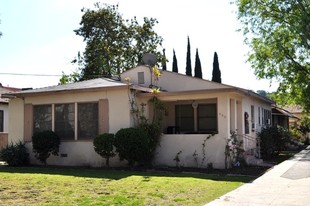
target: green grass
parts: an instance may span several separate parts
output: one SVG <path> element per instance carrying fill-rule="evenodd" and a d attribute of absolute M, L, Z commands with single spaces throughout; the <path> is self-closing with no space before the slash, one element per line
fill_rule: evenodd
<path fill-rule="evenodd" d="M 204 174 L 178 173 L 158 172 L 137 172 L 74 168 L 51 168 L 35 167 L 15 168 L 0 166 L 0 205 L 86 205 L 172 205 L 202 205 L 240 186 L 244 183 L 250 181 L 251 177 L 241 176 L 210 175 Z"/>

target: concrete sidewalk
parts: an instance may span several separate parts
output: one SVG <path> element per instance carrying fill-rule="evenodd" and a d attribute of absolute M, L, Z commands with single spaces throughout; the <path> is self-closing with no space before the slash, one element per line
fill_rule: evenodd
<path fill-rule="evenodd" d="M 207 204 L 207 206 L 306 206 L 310 205 L 310 145 L 306 149 L 297 154 L 292 158 L 281 163 L 275 166 L 259 178 L 238 188 Z"/>

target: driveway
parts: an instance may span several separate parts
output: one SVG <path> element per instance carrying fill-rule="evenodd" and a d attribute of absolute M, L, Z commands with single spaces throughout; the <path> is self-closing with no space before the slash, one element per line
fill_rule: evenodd
<path fill-rule="evenodd" d="M 252 182 L 244 185 L 205 205 L 208 206 L 306 206 L 310 205 L 310 145 L 292 158 L 281 163 L 275 166 L 263 175 Z"/>

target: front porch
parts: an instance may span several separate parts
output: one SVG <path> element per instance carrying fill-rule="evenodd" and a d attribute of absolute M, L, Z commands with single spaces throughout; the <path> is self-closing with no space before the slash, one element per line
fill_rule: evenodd
<path fill-rule="evenodd" d="M 158 97 L 165 105 L 166 109 L 163 115 L 162 128 L 162 135 L 154 163 L 158 166 L 179 167 L 196 167 L 203 168 L 212 167 L 221 169 L 225 168 L 225 149 L 228 139 L 231 135 L 231 131 L 235 131 L 238 135 L 238 139 L 243 142 L 243 149 L 246 151 L 255 149 L 257 145 L 256 138 L 256 132 L 254 137 L 250 136 L 252 134 L 244 134 L 247 127 L 244 114 L 245 110 L 243 99 L 233 94 L 217 93 L 209 94 L 207 93 L 195 94 L 171 95 L 158 95 Z M 153 106 L 149 103 L 148 115 L 152 120 L 153 112 Z"/>

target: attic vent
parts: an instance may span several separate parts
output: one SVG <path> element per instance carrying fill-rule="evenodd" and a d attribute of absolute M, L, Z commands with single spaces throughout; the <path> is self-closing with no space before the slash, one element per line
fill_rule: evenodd
<path fill-rule="evenodd" d="M 138 72 L 138 84 L 144 84 L 145 83 L 144 78 L 144 72 Z"/>

